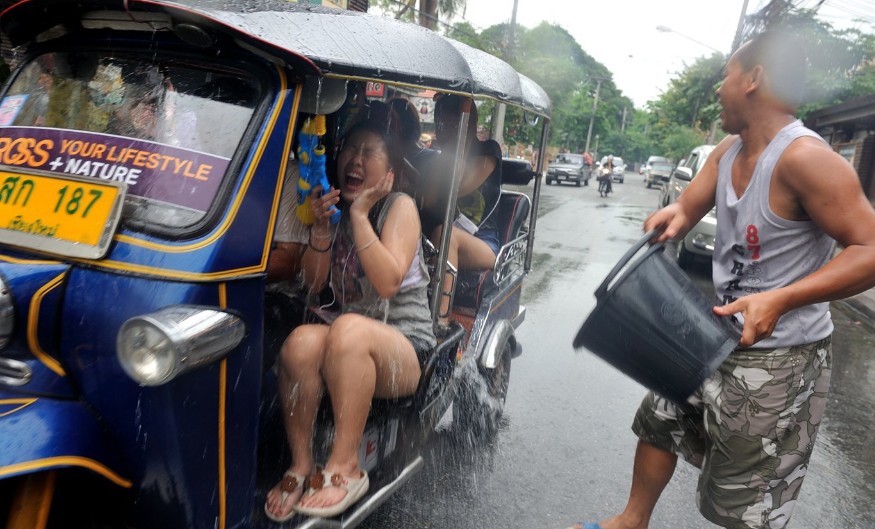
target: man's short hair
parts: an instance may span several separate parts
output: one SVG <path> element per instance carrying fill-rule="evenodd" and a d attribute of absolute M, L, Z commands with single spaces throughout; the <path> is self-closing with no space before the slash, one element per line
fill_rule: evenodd
<path fill-rule="evenodd" d="M 736 58 L 744 70 L 748 71 L 758 65 L 762 66 L 768 77 L 770 90 L 779 100 L 795 109 L 801 102 L 804 96 L 808 65 L 808 60 L 801 39 L 782 31 L 772 30 L 756 35 L 737 51 Z"/>

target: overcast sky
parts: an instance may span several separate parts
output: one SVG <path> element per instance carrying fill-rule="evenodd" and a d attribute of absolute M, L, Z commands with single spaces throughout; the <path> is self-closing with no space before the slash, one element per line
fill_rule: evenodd
<path fill-rule="evenodd" d="M 641 109 L 647 101 L 657 98 L 668 86 L 669 80 L 698 57 L 710 55 L 713 48 L 725 53 L 730 51 L 744 0 L 518 0 L 517 23 L 530 29 L 543 21 L 559 24 L 570 33 L 585 51 L 613 72 L 615 84 Z M 871 22 L 875 21 L 875 0 L 828 0 L 820 12 L 824 19 L 840 27 L 855 26 L 872 32 Z M 464 18 L 480 30 L 510 20 L 514 0 L 467 0 L 467 8 Z M 767 0 L 749 0 L 748 13 L 756 12 Z M 669 27 L 673 32 L 659 32 L 657 26 Z M 868 21 L 861 24 L 852 21 L 863 16 Z M 808 4 L 814 4 L 818 0 L 804 0 Z"/>

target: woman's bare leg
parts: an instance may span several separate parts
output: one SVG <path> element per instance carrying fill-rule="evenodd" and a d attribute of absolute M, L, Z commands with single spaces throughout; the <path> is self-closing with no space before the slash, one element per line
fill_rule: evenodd
<path fill-rule="evenodd" d="M 321 374 L 329 327 L 324 325 L 305 325 L 295 329 L 286 340 L 281 350 L 279 367 L 278 390 L 283 412 L 283 419 L 292 457 L 292 465 L 289 470 L 297 475 L 308 476 L 314 467 L 313 454 L 313 434 L 315 418 L 324 392 L 324 386 Z M 300 493 L 289 495 L 283 503 L 282 493 L 279 484 L 267 493 L 267 508 L 277 516 L 285 516 L 300 499 Z"/>
<path fill-rule="evenodd" d="M 330 457 L 325 467 L 327 472 L 341 474 L 348 477 L 358 477 L 360 471 L 358 451 L 373 397 L 387 398 L 409 395 L 415 392 L 420 378 L 420 367 L 413 347 L 407 338 L 395 329 L 381 322 L 360 315 L 348 314 L 340 317 L 333 323 L 329 332 L 323 371 L 325 382 L 331 398 L 335 419 L 335 436 Z M 333 505 L 342 500 L 347 492 L 338 488 L 327 486 L 319 492 L 302 500 L 301 504 L 308 507 L 321 507 Z"/>

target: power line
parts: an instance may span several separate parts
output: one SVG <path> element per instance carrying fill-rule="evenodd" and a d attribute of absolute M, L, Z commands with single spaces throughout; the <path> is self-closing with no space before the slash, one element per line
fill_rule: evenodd
<path fill-rule="evenodd" d="M 859 19 L 872 23 L 875 19 L 871 14 L 871 7 L 866 7 L 863 5 L 850 0 L 827 0 L 824 5 L 829 5 L 832 9 L 850 16 L 846 18 L 836 16 L 824 15 L 818 10 L 818 16 L 820 16 L 843 20 L 855 20 Z"/>

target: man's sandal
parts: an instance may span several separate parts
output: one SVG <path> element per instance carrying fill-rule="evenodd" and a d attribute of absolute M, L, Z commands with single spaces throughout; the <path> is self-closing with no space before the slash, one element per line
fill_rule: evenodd
<path fill-rule="evenodd" d="M 578 526 L 582 528 L 583 529 L 602 529 L 599 523 L 590 523 L 578 522 L 578 524 L 572 526 L 565 529 L 577 529 Z"/>
<path fill-rule="evenodd" d="M 281 506 L 285 506 L 286 501 L 290 495 L 299 490 L 303 491 L 305 479 L 302 475 L 296 474 L 290 471 L 286 471 L 283 476 L 279 484 L 281 495 Z M 296 515 L 294 504 L 286 515 L 278 516 L 274 514 L 269 510 L 267 501 L 266 499 L 264 507 L 265 513 L 267 517 L 275 522 L 281 523 L 289 520 Z"/>
<path fill-rule="evenodd" d="M 313 495 L 325 486 L 330 486 L 346 490 L 346 495 L 336 504 L 324 507 L 305 507 L 298 504 L 294 509 L 299 513 L 309 516 L 328 518 L 336 516 L 344 512 L 354 503 L 362 498 L 368 490 L 369 486 L 368 474 L 362 470 L 359 478 L 349 478 L 336 473 L 332 474 L 317 468 L 317 473 L 312 476 L 309 481 L 309 488 L 306 494 Z"/>

